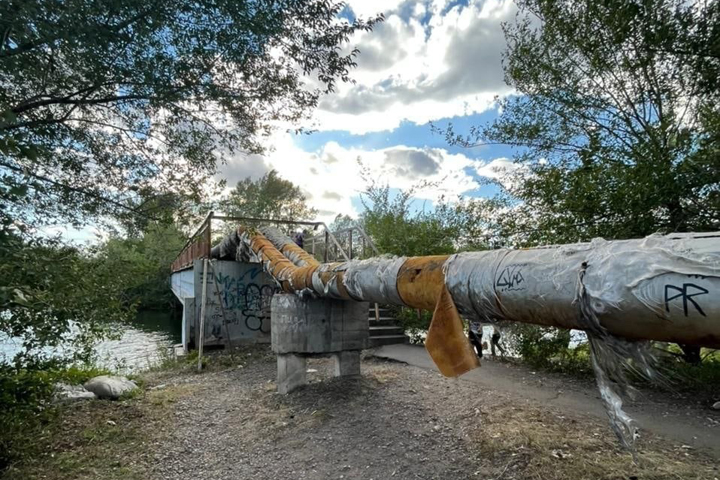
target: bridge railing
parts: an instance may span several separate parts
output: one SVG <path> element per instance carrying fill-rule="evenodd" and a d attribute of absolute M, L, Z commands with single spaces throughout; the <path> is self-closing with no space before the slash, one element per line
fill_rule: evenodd
<path fill-rule="evenodd" d="M 304 249 L 325 263 L 337 261 L 346 261 L 354 259 L 363 259 L 380 254 L 372 240 L 360 226 L 353 226 L 348 228 L 330 232 L 327 228 L 322 232 L 317 235 L 304 239 Z"/>
<path fill-rule="evenodd" d="M 319 259 L 314 250 L 308 250 L 309 242 L 304 240 L 305 249 L 314 254 L 318 260 L 325 262 L 332 261 L 348 261 L 358 256 L 353 254 L 352 239 L 350 239 L 350 250 L 343 246 L 334 233 L 330 231 L 327 225 L 323 222 L 315 222 L 261 218 L 235 216 L 218 214 L 210 211 L 188 239 L 181 251 L 173 262 L 171 267 L 173 272 L 192 267 L 194 261 L 198 259 L 209 258 L 213 242 L 219 240 L 212 235 L 225 235 L 239 224 L 248 226 L 265 225 L 300 227 L 306 228 L 310 226 L 314 232 L 322 228 L 322 234 L 314 235 L 310 239 L 322 238 L 322 241 L 314 241 L 318 246 L 317 252 L 320 252 L 320 246 L 330 245 L 330 249 L 323 247 L 323 252 Z M 367 241 L 372 244 L 369 238 L 362 232 Z M 226 226 L 229 221 L 233 226 Z M 226 225 L 218 225 L 219 221 Z"/>
<path fill-rule="evenodd" d="M 183 248 L 171 265 L 172 272 L 176 272 L 193 266 L 193 260 L 210 257 L 211 244 L 212 240 L 211 222 L 213 218 L 214 212 L 210 211 L 186 242 Z"/>
<path fill-rule="evenodd" d="M 325 263 L 343 260 L 362 259 L 372 256 L 380 255 L 380 253 L 372 240 L 360 226 L 356 225 L 348 228 L 337 230 L 331 233 L 327 227 L 323 233 L 304 239 L 304 249 L 320 260 Z M 379 306 L 376 302 L 373 306 L 375 319 L 379 322 L 380 316 Z"/>
<path fill-rule="evenodd" d="M 213 221 L 247 225 L 257 225 L 262 224 L 310 227 L 316 232 L 322 226 L 324 231 L 303 240 L 303 248 L 324 263 L 335 261 L 349 261 L 356 258 L 366 258 L 369 251 L 371 256 L 380 254 L 372 240 L 360 226 L 355 226 L 332 232 L 324 222 L 312 222 L 220 215 L 210 211 L 188 239 L 185 245 L 172 264 L 171 268 L 173 272 L 191 268 L 196 259 L 210 258 L 213 239 Z M 374 304 L 375 320 L 379 320 L 379 304 Z M 220 227 L 219 232 L 226 233 L 227 228 Z"/>

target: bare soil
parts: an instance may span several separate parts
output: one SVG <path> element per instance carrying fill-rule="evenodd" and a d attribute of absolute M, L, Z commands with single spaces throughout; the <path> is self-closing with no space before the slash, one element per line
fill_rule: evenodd
<path fill-rule="evenodd" d="M 275 392 L 275 360 L 267 351 L 253 350 L 222 361 L 201 375 L 188 370 L 147 374 L 147 390 L 141 397 L 121 402 L 93 402 L 78 407 L 65 424 L 61 441 L 56 438 L 48 456 L 15 471 L 12 478 L 275 479 L 628 479 L 719 479 L 720 464 L 712 453 L 650 433 L 643 437 L 636 458 L 622 450 L 603 419 L 548 405 L 543 402 L 462 380 L 448 380 L 432 370 L 368 357 L 363 360 L 361 378 L 332 378 L 331 359 L 311 359 L 308 363 L 310 384 L 285 397 Z M 81 433 L 90 430 L 116 433 L 89 442 Z M 65 466 L 61 473 L 57 468 L 57 457 L 77 459 L 79 465 Z"/>

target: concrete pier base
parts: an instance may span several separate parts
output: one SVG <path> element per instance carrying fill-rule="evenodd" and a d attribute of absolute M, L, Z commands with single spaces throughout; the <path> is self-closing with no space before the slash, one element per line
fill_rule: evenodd
<path fill-rule="evenodd" d="M 351 351 L 342 351 L 333 354 L 334 366 L 334 377 L 349 376 L 358 376 L 361 374 L 360 365 L 360 350 L 353 350 Z"/>
<path fill-rule="evenodd" d="M 278 354 L 289 353 L 324 354 L 346 350 L 359 350 L 367 348 L 369 334 L 368 313 L 369 303 L 327 299 L 304 299 L 292 294 L 275 294 L 271 302 L 271 341 L 273 351 Z"/>
<path fill-rule="evenodd" d="M 307 383 L 306 372 L 306 359 L 304 356 L 292 354 L 279 354 L 277 357 L 277 389 L 280 394 L 287 394 L 299 387 Z"/>
<path fill-rule="evenodd" d="M 330 299 L 302 298 L 293 294 L 275 294 L 271 304 L 271 327 L 272 349 L 277 354 L 278 376 L 278 393 L 285 394 L 306 383 L 306 357 L 314 355 L 323 356 L 330 354 L 334 357 L 334 368 L 335 376 L 351 376 L 360 375 L 360 351 L 367 346 L 369 334 L 367 303 Z"/>

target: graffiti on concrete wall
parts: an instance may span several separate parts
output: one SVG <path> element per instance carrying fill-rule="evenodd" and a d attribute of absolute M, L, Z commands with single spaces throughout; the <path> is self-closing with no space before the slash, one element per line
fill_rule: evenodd
<path fill-rule="evenodd" d="M 270 325 L 270 307 L 272 298 L 277 288 L 271 278 L 264 274 L 260 265 L 220 261 L 215 263 L 208 277 L 207 286 L 206 328 L 206 343 L 218 342 L 223 343 L 228 335 L 233 339 L 252 339 L 269 341 Z M 197 275 L 196 288 L 202 285 L 202 270 Z M 200 299 L 200 293 L 196 290 L 196 297 Z"/>
<path fill-rule="evenodd" d="M 223 323 L 223 314 L 227 323 L 236 325 L 242 322 L 248 330 L 269 333 L 270 306 L 272 297 L 275 292 L 276 288 L 269 284 L 263 283 L 262 269 L 258 267 L 253 267 L 236 276 L 220 272 L 214 273 L 214 280 L 217 290 L 213 292 L 220 299 L 213 304 L 211 316 L 218 321 L 213 323 Z"/>

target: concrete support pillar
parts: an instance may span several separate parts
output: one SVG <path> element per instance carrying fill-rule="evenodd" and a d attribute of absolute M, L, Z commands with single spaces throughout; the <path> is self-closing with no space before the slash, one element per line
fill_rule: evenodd
<path fill-rule="evenodd" d="M 323 354 L 346 350 L 360 350 L 366 348 L 369 336 L 368 313 L 369 303 L 327 299 L 304 299 L 292 294 L 277 294 L 272 297 L 271 308 L 271 329 L 272 349 L 276 354 L 290 353 Z"/>
<path fill-rule="evenodd" d="M 335 376 L 349 376 L 360 375 L 360 351 L 367 346 L 369 333 L 368 320 L 368 303 L 328 299 L 301 298 L 292 294 L 275 294 L 271 304 L 271 326 L 272 348 L 277 355 L 278 375 L 278 392 L 285 394 L 306 383 L 306 357 L 316 355 L 333 355 Z"/>
<path fill-rule="evenodd" d="M 292 354 L 279 354 L 277 357 L 277 389 L 280 394 L 287 394 L 299 387 L 307 383 L 306 374 L 306 359 L 304 356 Z"/>
<path fill-rule="evenodd" d="M 347 376 L 357 376 L 361 374 L 360 367 L 360 350 L 350 350 L 348 351 L 341 351 L 333 354 L 334 366 L 334 377 Z"/>

